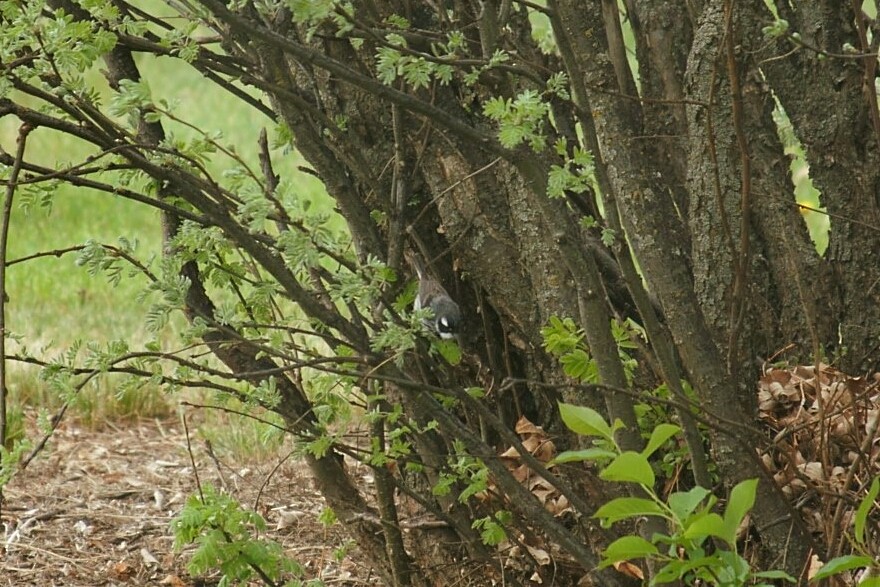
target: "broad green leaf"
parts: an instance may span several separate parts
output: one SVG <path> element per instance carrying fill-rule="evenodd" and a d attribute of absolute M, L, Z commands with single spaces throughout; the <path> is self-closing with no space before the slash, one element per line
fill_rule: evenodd
<path fill-rule="evenodd" d="M 880 490 L 880 477 L 875 477 L 867 494 L 860 503 L 857 509 L 854 522 L 854 536 L 857 544 L 864 544 L 864 534 L 867 517 Z"/>
<path fill-rule="evenodd" d="M 550 465 L 573 462 L 592 461 L 606 458 L 610 459 L 616 456 L 615 452 L 599 448 L 590 448 L 588 449 L 562 452 L 548 463 Z"/>
<path fill-rule="evenodd" d="M 702 516 L 697 516 L 685 529 L 683 534 L 685 538 L 693 539 L 695 540 L 704 538 L 708 536 L 715 536 L 726 540 L 724 533 L 724 520 L 717 514 L 712 512 Z"/>
<path fill-rule="evenodd" d="M 818 581 L 846 571 L 870 566 L 875 562 L 871 557 L 855 555 L 844 555 L 846 556 L 837 557 L 829 561 L 817 572 L 812 581 Z"/>
<path fill-rule="evenodd" d="M 697 486 L 686 492 L 676 492 L 671 494 L 667 501 L 668 505 L 679 520 L 685 521 L 691 514 L 703 501 L 711 492 L 703 487 Z"/>
<path fill-rule="evenodd" d="M 756 578 L 766 579 L 770 579 L 783 580 L 789 582 L 795 583 L 797 580 L 790 575 L 783 571 L 779 570 L 773 570 L 769 571 L 765 571 L 753 573 L 752 576 Z"/>
<path fill-rule="evenodd" d="M 639 536 L 624 536 L 611 543 L 605 550 L 599 568 L 603 568 L 620 561 L 646 557 L 658 554 L 659 551 L 655 545 Z"/>
<path fill-rule="evenodd" d="M 680 427 L 672 424 L 663 423 L 655 427 L 645 448 L 642 452 L 642 455 L 646 458 L 650 457 L 653 453 L 669 439 L 680 431 Z"/>
<path fill-rule="evenodd" d="M 564 403 L 559 403 L 560 414 L 565 425 L 577 434 L 588 436 L 598 436 L 610 441 L 614 442 L 612 427 L 608 425 L 601 415 L 597 412 L 587 407 Z"/>
<path fill-rule="evenodd" d="M 673 582 L 678 579 L 686 572 L 684 561 L 677 560 L 673 560 L 661 568 L 655 575 L 653 579 L 655 584 L 661 584 Z"/>
<path fill-rule="evenodd" d="M 665 516 L 664 510 L 655 502 L 649 499 L 628 497 L 614 499 L 600 507 L 593 515 L 594 518 L 598 518 L 602 520 L 602 526 L 607 527 L 616 522 L 625 519 L 644 516 Z"/>
<path fill-rule="evenodd" d="M 721 563 L 720 567 L 713 573 L 713 577 L 717 577 L 719 585 L 746 585 L 749 581 L 750 568 L 749 564 L 743 557 L 733 550 L 719 550 L 714 555 Z"/>
<path fill-rule="evenodd" d="M 720 536 L 731 546 L 735 544 L 737 528 L 750 510 L 754 504 L 758 485 L 758 479 L 749 479 L 740 482 L 732 489 L 728 503 L 724 513 L 724 535 Z"/>
<path fill-rule="evenodd" d="M 633 451 L 626 451 L 615 458 L 600 474 L 600 478 L 610 481 L 639 483 L 652 488 L 655 480 L 655 476 L 650 464 L 646 458 L 641 454 Z"/>

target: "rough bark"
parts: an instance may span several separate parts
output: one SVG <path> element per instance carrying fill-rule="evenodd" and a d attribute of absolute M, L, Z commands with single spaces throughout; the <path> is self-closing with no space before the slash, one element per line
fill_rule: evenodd
<path fill-rule="evenodd" d="M 567 64 L 568 69 L 584 71 L 589 88 L 599 89 L 582 96 L 582 110 L 593 112 L 601 150 L 631 243 L 651 288 L 658 296 L 684 366 L 707 412 L 715 415 L 726 414 L 735 421 L 746 419 L 746 413 L 736 403 L 736 385 L 715 342 L 710 325 L 699 302 L 694 281 L 686 261 L 688 257 L 674 237 L 676 233 L 673 215 L 657 213 L 668 208 L 661 174 L 654 172 L 657 164 L 639 142 L 632 139 L 624 146 L 619 145 L 620 137 L 631 137 L 638 133 L 638 121 L 632 121 L 627 107 L 621 107 L 616 91 L 617 77 L 607 56 L 607 41 L 594 24 L 602 18 L 597 11 L 578 9 L 571 3 L 555 2 L 550 5 L 557 13 L 554 23 L 562 43 L 570 44 L 572 51 L 565 53 L 576 62 Z M 713 438 L 715 459 L 729 482 L 755 476 L 762 481 L 755 509 L 756 518 L 769 525 L 761 528 L 768 556 L 786 552 L 785 567 L 794 576 L 800 575 L 812 549 L 811 539 L 803 524 L 787 503 L 757 460 L 756 455 L 733 434 L 720 433 Z M 724 239 L 717 231 L 699 233 L 702 238 Z M 786 512 L 783 525 L 778 523 L 779 512 Z M 585 61 L 579 58 L 587 55 L 592 57 Z"/>
<path fill-rule="evenodd" d="M 875 31 L 871 45 L 866 38 L 867 19 L 861 13 L 861 4 L 817 1 L 793 3 L 781 16 L 789 21 L 791 34 L 797 33 L 801 39 L 793 42 L 790 36 L 765 46 L 755 57 L 760 59 L 769 84 L 791 119 L 806 152 L 812 178 L 831 217 L 832 228 L 826 257 L 836 285 L 835 295 L 823 303 L 835 327 L 839 326 L 840 346 L 832 345 L 843 353 L 842 364 L 859 371 L 878 367 L 876 325 L 880 319 L 880 290 L 872 285 L 880 280 L 880 268 L 876 262 L 880 249 L 876 228 L 880 222 L 880 124 L 875 87 L 878 36 Z M 859 57 L 842 54 L 848 44 Z M 771 58 L 782 53 L 787 54 L 785 59 Z"/>
<path fill-rule="evenodd" d="M 690 232 L 693 236 L 692 257 L 696 291 L 718 347 L 725 354 L 730 372 L 742 385 L 738 395 L 748 404 L 754 395 L 748 382 L 753 381 L 761 362 L 780 350 L 779 341 L 799 343 L 802 356 L 810 356 L 815 333 L 824 341 L 832 337 L 832 323 L 812 305 L 832 303 L 830 276 L 821 263 L 790 196 L 788 164 L 772 118 L 774 102 L 757 63 L 750 57 L 763 42 L 759 35 L 761 20 L 748 10 L 729 11 L 722 6 L 709 6 L 701 16 L 690 54 L 687 73 L 688 93 L 697 103 L 688 106 L 688 122 L 691 139 L 689 153 Z"/>

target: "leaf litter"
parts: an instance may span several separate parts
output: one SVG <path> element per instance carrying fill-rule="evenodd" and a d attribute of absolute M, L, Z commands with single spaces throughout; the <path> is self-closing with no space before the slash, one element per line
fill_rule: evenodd
<path fill-rule="evenodd" d="M 773 442 L 760 454 L 765 466 L 794 507 L 799 511 L 819 544 L 824 544 L 827 552 L 841 554 L 849 551 L 857 510 L 873 480 L 880 476 L 880 372 L 869 377 L 853 377 L 827 365 L 766 369 L 759 382 L 757 399 L 760 418 Z M 880 553 L 880 510 L 876 503 L 868 511 L 867 526 L 870 530 L 865 534 L 863 548 L 868 552 Z M 839 585 L 856 585 L 862 578 L 863 570 L 838 576 Z M 811 578 L 825 561 L 815 556 L 810 573 Z"/>

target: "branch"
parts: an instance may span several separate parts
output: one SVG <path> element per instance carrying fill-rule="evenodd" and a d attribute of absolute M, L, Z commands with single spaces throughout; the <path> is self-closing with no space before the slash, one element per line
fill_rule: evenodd
<path fill-rule="evenodd" d="M 380 98 L 385 99 L 405 109 L 421 115 L 444 127 L 457 135 L 462 139 L 475 142 L 492 153 L 508 158 L 514 155 L 512 151 L 502 148 L 492 136 L 483 133 L 466 124 L 456 117 L 437 107 L 381 83 L 370 77 L 360 74 L 322 53 L 290 40 L 231 11 L 219 0 L 201 0 L 203 4 L 218 18 L 229 25 L 232 29 L 247 37 L 255 37 L 291 55 L 302 62 L 325 70 L 342 80 Z"/>
<path fill-rule="evenodd" d="M 85 187 L 120 196 L 124 198 L 142 203 L 165 212 L 173 212 L 185 219 L 190 220 L 202 226 L 210 226 L 211 222 L 207 217 L 182 209 L 158 199 L 150 197 L 135 191 L 115 185 L 81 177 L 79 174 L 62 172 L 28 162 L 23 162 L 22 167 L 27 171 L 40 174 L 39 176 L 29 178 L 18 183 L 36 183 L 57 179 L 78 187 Z M 5 153 L 0 153 L 0 163 L 12 166 L 14 158 Z M 0 185 L 7 183 L 0 180 Z"/>
<path fill-rule="evenodd" d="M 737 345 L 746 307 L 746 292 L 750 258 L 751 206 L 751 164 L 750 149 L 744 127 L 742 90 L 739 76 L 734 35 L 734 6 L 732 0 L 726 0 L 724 5 L 725 19 L 725 51 L 727 71 L 732 103 L 732 122 L 740 157 L 740 239 L 738 255 L 734 256 L 735 276 L 731 298 L 729 322 L 729 333 L 727 349 L 727 366 L 731 374 L 736 378 L 739 368 Z M 725 213 L 722 207 L 721 214 Z"/>
<path fill-rule="evenodd" d="M 20 126 L 17 142 L 17 150 L 14 163 L 6 187 L 3 205 L 2 219 L 0 219 L 0 447 L 5 447 L 7 438 L 7 397 L 6 376 L 6 336 L 5 305 L 7 298 L 5 287 L 7 262 L 6 262 L 9 231 L 12 207 L 19 174 L 20 174 L 28 135 L 34 128 L 25 123 Z"/>

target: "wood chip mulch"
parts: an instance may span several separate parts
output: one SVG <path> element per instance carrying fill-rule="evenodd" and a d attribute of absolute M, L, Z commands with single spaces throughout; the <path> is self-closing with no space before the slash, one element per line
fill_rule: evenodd
<path fill-rule="evenodd" d="M 163 585 L 174 587 L 217 585 L 220 575 L 191 577 L 186 568 L 192 547 L 175 552 L 169 525 L 197 486 L 182 427 L 175 421 L 143 421 L 97 431 L 62 425 L 42 454 L 4 488 L 2 507 L 2 542 L 0 546 L 0 586 L 114 586 Z M 357 548 L 350 545 L 339 562 L 333 555 L 348 543 L 340 526 L 325 527 L 317 521 L 325 501 L 313 487 L 308 471 L 302 462 L 292 457 L 276 467 L 286 453 L 264 462 L 234 462 L 229 457 L 216 456 L 204 442 L 194 438 L 191 443 L 200 482 L 222 487 L 246 507 L 253 508 L 266 519 L 271 537 L 306 568 L 307 578 L 319 578 L 329 585 L 371 585 L 368 566 L 358 561 Z"/>

